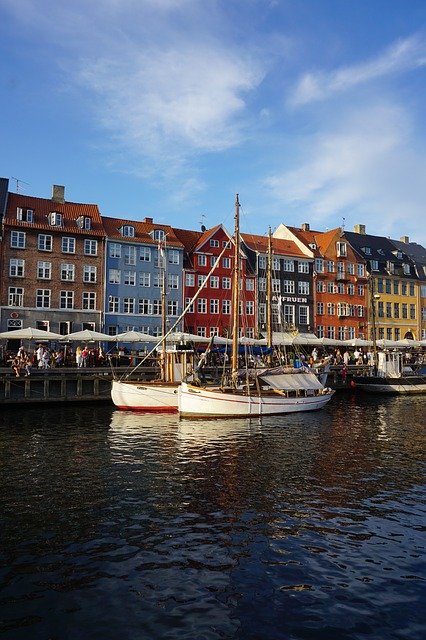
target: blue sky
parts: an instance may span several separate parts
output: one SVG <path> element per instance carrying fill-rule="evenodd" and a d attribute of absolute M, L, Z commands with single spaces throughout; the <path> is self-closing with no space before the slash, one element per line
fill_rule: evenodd
<path fill-rule="evenodd" d="M 422 0 L 23 0 L 0 0 L 0 111 L 1 135 L 0 176 L 11 178 L 10 188 L 31 195 L 50 198 L 52 184 L 64 184 L 69 201 L 97 203 L 103 215 L 137 219 L 147 216 L 178 227 L 199 229 L 201 222 L 209 227 L 221 222 L 232 230 L 235 193 L 240 193 L 243 232 L 264 234 L 281 223 L 298 226 L 306 221 L 319 230 L 364 223 L 370 233 L 398 238 L 404 234 L 425 245 L 426 167 L 425 95 L 426 91 L 426 2 Z"/>

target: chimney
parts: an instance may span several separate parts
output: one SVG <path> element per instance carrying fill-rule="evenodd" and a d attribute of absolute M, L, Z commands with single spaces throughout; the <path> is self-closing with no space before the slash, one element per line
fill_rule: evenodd
<path fill-rule="evenodd" d="M 410 243 L 409 242 L 409 237 L 407 236 L 402 236 L 401 238 L 400 236 L 400 241 L 406 244 Z"/>
<path fill-rule="evenodd" d="M 153 224 L 153 218 L 151 217 L 145 217 L 144 219 L 144 223 Z"/>
<path fill-rule="evenodd" d="M 53 185 L 52 190 L 52 201 L 63 204 L 65 201 L 65 187 L 60 185 Z"/>
<path fill-rule="evenodd" d="M 301 226 L 301 230 L 306 231 L 310 231 L 310 224 L 308 223 L 303 223 Z"/>
<path fill-rule="evenodd" d="M 364 224 L 358 224 L 354 225 L 354 232 L 359 234 L 364 235 L 366 234 L 366 228 Z"/>

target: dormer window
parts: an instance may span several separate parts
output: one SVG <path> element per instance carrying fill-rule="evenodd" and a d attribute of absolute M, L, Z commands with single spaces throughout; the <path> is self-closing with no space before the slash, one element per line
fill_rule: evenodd
<path fill-rule="evenodd" d="M 410 275 L 410 265 L 406 263 L 405 263 L 402 265 L 403 269 L 403 273 L 406 275 Z"/>
<path fill-rule="evenodd" d="M 48 216 L 48 221 L 50 226 L 57 226 L 61 227 L 63 224 L 63 217 L 61 213 L 55 212 L 50 212 Z"/>
<path fill-rule="evenodd" d="M 91 217 L 87 216 L 79 216 L 76 221 L 78 227 L 85 230 L 91 230 L 92 228 L 92 221 Z"/>
<path fill-rule="evenodd" d="M 371 248 L 369 247 L 363 247 L 362 250 L 366 255 L 371 255 Z"/>
<path fill-rule="evenodd" d="M 377 260 L 371 260 L 370 263 L 372 272 L 373 271 L 378 271 L 379 269 L 379 264 Z"/>
<path fill-rule="evenodd" d="M 133 226 L 129 225 L 123 225 L 120 230 L 123 237 L 134 237 L 135 235 L 135 229 Z"/>
<path fill-rule="evenodd" d="M 159 241 L 165 240 L 166 235 L 163 229 L 155 229 L 152 235 L 153 235 L 154 240 Z"/>
<path fill-rule="evenodd" d="M 395 272 L 395 264 L 393 262 L 389 261 L 387 263 L 387 270 L 390 274 L 394 274 Z"/>
<path fill-rule="evenodd" d="M 347 256 L 347 252 L 346 243 L 344 242 L 338 242 L 336 243 L 337 257 L 345 257 Z"/>
<path fill-rule="evenodd" d="M 31 223 L 33 222 L 34 210 L 25 208 L 17 207 L 17 220 L 25 222 Z"/>
<path fill-rule="evenodd" d="M 310 249 L 315 250 L 317 249 L 317 245 L 314 243 L 310 243 L 309 246 Z"/>

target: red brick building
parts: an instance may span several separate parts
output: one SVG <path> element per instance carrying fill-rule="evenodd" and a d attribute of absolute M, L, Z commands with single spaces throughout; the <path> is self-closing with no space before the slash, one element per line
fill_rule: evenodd
<path fill-rule="evenodd" d="M 8 192 L 2 224 L 1 259 L 2 286 L 0 296 L 1 319 L 0 324 L 2 331 L 16 329 L 30 326 L 64 334 L 86 328 L 100 330 L 102 326 L 104 279 L 104 254 L 105 234 L 97 205 L 65 202 L 64 186 L 53 185 L 52 199 L 34 197 Z"/>

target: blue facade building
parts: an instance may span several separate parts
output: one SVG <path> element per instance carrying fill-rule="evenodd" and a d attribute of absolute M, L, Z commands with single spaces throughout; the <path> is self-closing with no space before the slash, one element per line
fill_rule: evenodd
<path fill-rule="evenodd" d="M 177 238 L 171 226 L 154 223 L 153 218 L 146 218 L 142 221 L 132 221 L 102 216 L 106 235 L 104 332 L 112 336 L 131 330 L 140 331 L 156 337 L 162 335 L 162 300 L 166 305 L 166 329 L 171 328 L 182 312 L 183 298 L 183 260 L 184 246 Z M 163 268 L 164 272 L 165 297 L 163 297 Z M 175 330 L 181 330 L 180 324 Z"/>

